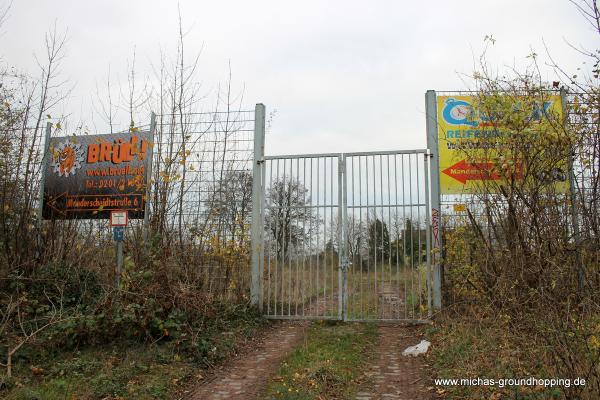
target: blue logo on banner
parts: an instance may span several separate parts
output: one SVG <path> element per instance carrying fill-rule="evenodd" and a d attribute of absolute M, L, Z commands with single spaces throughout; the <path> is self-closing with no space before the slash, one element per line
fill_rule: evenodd
<path fill-rule="evenodd" d="M 479 124 L 474 117 L 474 112 L 471 104 L 465 101 L 450 98 L 446 100 L 446 102 L 442 114 L 445 121 L 450 124 L 455 125 L 466 125 L 475 126 Z"/>
<path fill-rule="evenodd" d="M 467 101 L 448 98 L 445 103 L 442 113 L 443 118 L 448 124 L 455 125 L 460 125 L 477 126 L 480 124 L 483 126 L 491 126 L 492 120 L 503 117 L 501 113 L 493 116 L 493 118 L 489 115 L 475 112 L 471 104 Z M 527 121 L 539 121 L 548 116 L 549 111 L 553 103 L 552 101 L 546 101 L 542 104 L 534 103 L 532 112 Z M 517 102 L 514 106 L 514 110 L 517 111 L 521 105 Z"/>

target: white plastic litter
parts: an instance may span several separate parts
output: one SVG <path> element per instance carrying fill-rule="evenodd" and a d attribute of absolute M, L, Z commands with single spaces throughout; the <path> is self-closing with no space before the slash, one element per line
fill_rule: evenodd
<path fill-rule="evenodd" d="M 413 346 L 409 347 L 404 350 L 402 354 L 404 356 L 413 356 L 415 357 L 421 354 L 423 354 L 427 352 L 429 347 L 431 344 L 429 341 L 423 340 L 418 344 Z"/>

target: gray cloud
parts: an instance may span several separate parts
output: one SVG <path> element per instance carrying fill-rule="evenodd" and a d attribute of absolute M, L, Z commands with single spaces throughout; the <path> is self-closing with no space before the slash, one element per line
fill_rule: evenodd
<path fill-rule="evenodd" d="M 499 66 L 510 65 L 521 67 L 530 62 L 526 57 L 533 47 L 544 63 L 542 39 L 549 45 L 553 55 L 569 69 L 575 69 L 582 60 L 564 41 L 593 48 L 595 38 L 569 1 L 466 1 L 457 2 L 353 1 L 226 1 L 216 2 L 187 0 L 180 3 L 186 29 L 187 54 L 191 56 L 203 49 L 199 72 L 205 93 L 214 93 L 217 83 L 226 79 L 228 61 L 232 65 L 234 84 L 238 91 L 245 87 L 245 102 L 250 107 L 256 102 L 264 102 L 269 110 L 278 109 L 267 143 L 267 153 L 313 152 L 419 148 L 425 147 L 424 92 L 428 89 L 465 89 L 459 73 L 469 73 L 473 68 L 473 58 L 480 54 L 484 36 L 492 33 L 497 40 L 490 53 L 490 62 Z M 125 82 L 127 60 L 131 60 L 135 46 L 140 78 L 152 76 L 151 63 L 158 63 L 160 48 L 173 55 L 177 38 L 177 3 L 173 1 L 70 1 L 16 0 L 0 37 L 0 54 L 6 63 L 31 72 L 35 71 L 33 53 L 42 54 L 43 35 L 56 21 L 59 28 L 68 30 L 68 52 L 62 71 L 76 86 L 66 110 L 76 119 L 90 121 L 96 84 L 105 79 L 110 65 L 114 80 Z M 94 123 L 99 132 L 107 127 L 96 117 Z M 542 73 L 549 79 L 553 78 L 552 71 L 545 67 Z M 213 106 L 207 99 L 206 109 Z"/>

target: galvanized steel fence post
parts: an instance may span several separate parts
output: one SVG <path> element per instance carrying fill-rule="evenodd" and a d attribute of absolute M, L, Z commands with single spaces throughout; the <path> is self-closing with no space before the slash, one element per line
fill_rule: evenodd
<path fill-rule="evenodd" d="M 41 228 L 42 215 L 43 211 L 44 199 L 45 182 L 47 165 L 49 160 L 49 149 L 51 133 L 52 124 L 51 122 L 47 122 L 46 126 L 44 143 L 43 152 L 42 164 L 41 169 L 41 179 L 39 187 L 39 206 L 37 212 L 37 217 L 38 223 Z"/>
<path fill-rule="evenodd" d="M 426 92 L 426 118 L 427 146 L 431 153 L 430 167 L 431 189 L 431 225 L 432 235 L 431 252 L 433 271 L 433 280 L 432 284 L 433 296 L 433 308 L 439 310 L 442 306 L 442 267 L 441 260 L 443 244 L 442 239 L 442 224 L 440 202 L 440 180 L 439 153 L 437 111 L 436 93 L 433 89 Z"/>
<path fill-rule="evenodd" d="M 258 306 L 262 311 L 262 269 L 264 249 L 264 219 L 263 200 L 264 194 L 262 176 L 263 178 L 264 154 L 265 128 L 265 106 L 262 104 L 256 104 L 255 110 L 254 131 L 254 146 L 253 169 L 252 196 L 251 239 L 251 304 Z"/>
<path fill-rule="evenodd" d="M 37 228 L 38 226 L 37 235 L 36 258 L 39 258 L 41 255 L 42 241 L 42 222 L 43 216 L 44 196 L 46 172 L 48 162 L 50 141 L 52 124 L 51 122 L 47 122 L 44 141 L 43 145 L 43 149 L 41 171 L 41 178 L 39 186 L 39 202 L 37 212 Z"/>
<path fill-rule="evenodd" d="M 570 152 L 568 162 L 569 194 L 571 206 L 571 212 L 572 234 L 575 243 L 580 243 L 580 236 L 579 219 L 577 205 L 577 185 L 574 167 L 575 161 L 575 149 L 573 148 Z M 585 274 L 581 260 L 581 256 L 580 252 L 577 252 L 577 276 L 579 293 L 581 294 L 585 289 Z M 568 118 L 567 90 L 563 87 L 560 92 L 562 106 L 563 120 L 563 125 L 567 130 Z"/>
<path fill-rule="evenodd" d="M 150 227 L 149 226 L 150 200 L 152 184 L 152 170 L 154 159 L 154 138 L 156 127 L 156 115 L 153 111 L 151 114 L 150 127 L 150 135 L 152 143 L 148 150 L 147 156 L 148 158 L 146 174 L 146 186 L 144 204 L 144 221 L 143 225 L 144 233 L 144 239 L 147 240 Z"/>

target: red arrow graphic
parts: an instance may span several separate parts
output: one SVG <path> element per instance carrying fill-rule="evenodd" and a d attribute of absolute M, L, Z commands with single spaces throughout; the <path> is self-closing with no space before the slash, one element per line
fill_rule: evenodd
<path fill-rule="evenodd" d="M 500 175 L 493 169 L 493 163 L 469 163 L 464 159 L 442 171 L 442 172 L 464 184 L 469 180 L 495 180 L 500 179 Z"/>
<path fill-rule="evenodd" d="M 57 208 L 57 200 L 67 194 L 67 192 L 64 192 L 60 194 L 53 198 L 50 198 L 47 203 L 50 208 L 51 208 L 57 213 L 61 214 L 62 216 L 66 216 L 66 214 L 64 210 Z"/>

